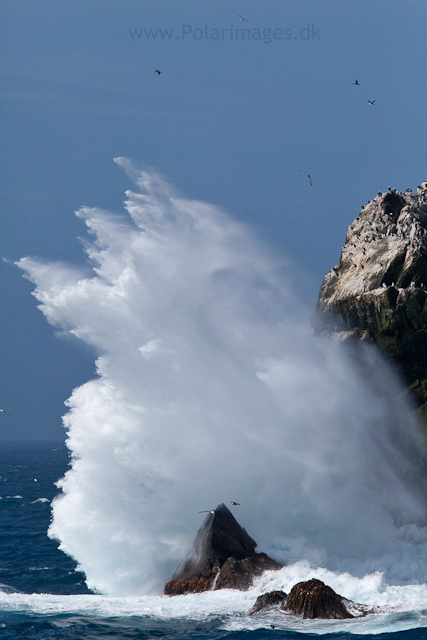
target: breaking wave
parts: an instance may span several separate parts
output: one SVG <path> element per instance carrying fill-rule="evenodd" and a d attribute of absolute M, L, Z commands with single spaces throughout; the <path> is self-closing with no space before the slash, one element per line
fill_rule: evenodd
<path fill-rule="evenodd" d="M 18 264 L 36 286 L 34 293 L 47 320 L 60 332 L 69 333 L 97 350 L 97 377 L 74 390 L 67 403 L 69 410 L 64 419 L 73 467 L 59 483 L 64 495 L 54 501 L 50 536 L 60 539 L 61 549 L 76 558 L 91 588 L 111 596 L 159 593 L 190 546 L 201 521 L 198 512 L 234 500 L 243 504 L 233 513 L 263 550 L 279 560 L 299 561 L 360 577 L 380 571 L 388 582 L 406 583 L 423 580 L 427 557 L 426 481 L 422 465 L 424 444 L 399 395 L 399 381 L 374 350 L 364 349 L 362 367 L 345 348 L 312 337 L 308 313 L 290 284 L 291 266 L 256 239 L 252 230 L 211 204 L 183 199 L 156 173 L 138 170 L 125 158 L 117 158 L 115 162 L 126 170 L 137 188 L 126 193 L 126 215 L 85 207 L 76 213 L 86 224 L 89 234 L 83 243 L 89 263 L 81 268 L 24 257 Z"/>

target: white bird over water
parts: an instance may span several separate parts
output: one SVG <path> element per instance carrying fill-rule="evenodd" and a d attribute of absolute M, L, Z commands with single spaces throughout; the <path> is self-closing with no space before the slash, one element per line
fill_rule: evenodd
<path fill-rule="evenodd" d="M 368 101 L 369 105 L 373 106 L 372 105 L 376 102 L 376 100 L 370 101 L 369 99 Z"/>
<path fill-rule="evenodd" d="M 9 416 L 10 417 L 11 417 L 10 414 L 6 413 L 8 412 L 6 411 L 5 410 L 0 408 L 0 412 L 2 412 Z"/>
<path fill-rule="evenodd" d="M 241 21 L 249 21 L 245 18 L 244 18 L 239 14 L 238 14 Z"/>

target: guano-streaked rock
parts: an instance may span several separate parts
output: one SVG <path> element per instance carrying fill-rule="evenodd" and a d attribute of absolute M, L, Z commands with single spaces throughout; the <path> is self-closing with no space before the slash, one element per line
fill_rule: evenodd
<path fill-rule="evenodd" d="M 354 222 L 350 225 L 338 264 L 331 269 L 324 279 L 312 320 L 314 332 L 328 334 L 339 340 L 358 339 L 371 341 L 377 344 L 396 367 L 406 382 L 407 392 L 419 405 L 418 414 L 427 424 L 427 180 L 417 188 L 417 193 L 408 190 L 404 193 L 393 190 L 378 194 L 360 213 Z"/>

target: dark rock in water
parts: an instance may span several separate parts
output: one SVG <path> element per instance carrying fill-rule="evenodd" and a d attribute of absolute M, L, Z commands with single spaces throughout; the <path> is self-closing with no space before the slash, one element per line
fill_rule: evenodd
<path fill-rule="evenodd" d="M 379 194 L 362 210 L 357 218 L 350 226 L 338 264 L 330 270 L 324 279 L 312 321 L 315 332 L 334 336 L 337 340 L 369 341 L 377 344 L 400 372 L 406 382 L 407 392 L 418 405 L 417 415 L 427 423 L 427 181 L 419 186 L 416 194 L 410 191 L 401 193 L 394 190 Z"/>
<path fill-rule="evenodd" d="M 356 603 L 340 596 L 322 582 L 316 579 L 296 584 L 288 595 L 282 591 L 273 591 L 258 597 L 254 605 L 249 612 L 249 616 L 265 610 L 275 608 L 305 618 L 344 619 L 364 616 L 377 610 L 362 604 Z"/>
<path fill-rule="evenodd" d="M 273 591 L 262 595 L 258 597 L 255 603 L 249 612 L 249 615 L 252 615 L 262 610 L 266 610 L 278 605 L 282 604 L 287 596 L 286 592 L 280 591 Z"/>
<path fill-rule="evenodd" d="M 223 565 L 215 583 L 215 589 L 227 588 L 245 590 L 250 588 L 253 582 L 253 578 L 261 575 L 265 570 L 278 570 L 283 566 L 270 558 L 266 553 L 254 553 L 253 555 L 242 560 L 237 560 L 230 556 Z"/>
<path fill-rule="evenodd" d="M 306 582 L 301 582 L 295 585 L 282 603 L 281 608 L 294 614 L 309 619 L 319 618 L 330 619 L 342 619 L 354 617 L 347 609 L 344 603 L 349 602 L 334 592 L 332 588 L 326 585 L 321 581 L 316 579 L 312 579 Z"/>
<path fill-rule="evenodd" d="M 171 581 L 166 584 L 164 591 L 165 595 L 175 595 L 191 592 L 198 592 L 223 588 L 248 589 L 251 585 L 254 577 L 261 575 L 266 570 L 277 570 L 283 566 L 276 562 L 263 553 L 255 553 L 256 543 L 238 523 L 225 505 L 221 504 L 214 511 L 209 513 L 198 532 L 194 542 L 192 552 L 179 566 L 173 575 Z"/>

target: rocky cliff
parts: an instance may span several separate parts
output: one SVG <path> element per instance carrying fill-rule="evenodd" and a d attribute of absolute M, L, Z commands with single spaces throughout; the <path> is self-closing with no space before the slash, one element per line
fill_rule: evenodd
<path fill-rule="evenodd" d="M 325 276 L 312 320 L 314 331 L 333 335 L 339 340 L 356 339 L 371 341 L 377 344 L 400 372 L 407 386 L 407 391 L 418 405 L 417 414 L 427 423 L 427 181 L 420 185 L 415 193 L 408 189 L 403 193 L 390 188 L 386 193 L 380 193 L 364 207 L 349 228 L 339 261 Z"/>

